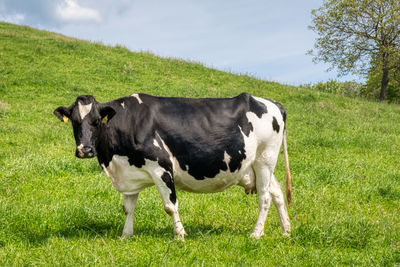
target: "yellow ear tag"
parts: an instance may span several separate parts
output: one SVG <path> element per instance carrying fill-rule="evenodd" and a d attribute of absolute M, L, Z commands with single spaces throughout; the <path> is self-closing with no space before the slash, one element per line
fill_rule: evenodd
<path fill-rule="evenodd" d="M 108 115 L 107 115 L 102 119 L 102 123 L 107 123 L 108 119 Z"/>
<path fill-rule="evenodd" d="M 63 116 L 63 122 L 68 122 L 69 120 L 69 118 L 64 115 Z"/>

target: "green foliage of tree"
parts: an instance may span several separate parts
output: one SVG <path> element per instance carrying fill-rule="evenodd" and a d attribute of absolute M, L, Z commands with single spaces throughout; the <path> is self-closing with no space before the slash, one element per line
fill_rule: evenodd
<path fill-rule="evenodd" d="M 331 69 L 335 68 L 339 71 L 339 75 L 350 73 L 364 75 L 368 73 L 372 67 L 371 63 L 373 59 L 379 62 L 380 70 L 380 88 L 379 99 L 383 102 L 386 98 L 387 89 L 390 79 L 389 72 L 394 69 L 400 69 L 399 57 L 400 53 L 400 0 L 325 0 L 323 4 L 320 8 L 312 10 L 312 24 L 310 28 L 319 35 L 314 46 L 316 51 L 310 50 L 309 54 L 313 55 L 315 63 L 321 61 L 331 63 Z"/>

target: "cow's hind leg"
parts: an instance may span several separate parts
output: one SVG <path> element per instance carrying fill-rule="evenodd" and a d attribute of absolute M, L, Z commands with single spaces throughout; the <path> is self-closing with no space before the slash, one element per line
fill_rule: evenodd
<path fill-rule="evenodd" d="M 166 213 L 170 215 L 173 221 L 175 238 L 183 241 L 186 234 L 182 223 L 179 216 L 178 209 L 178 202 L 176 196 L 175 187 L 173 181 L 173 179 L 169 173 L 170 172 L 164 172 L 161 176 L 161 180 L 156 178 L 156 185 L 162 199 Z"/>
<path fill-rule="evenodd" d="M 278 211 L 278 212 L 283 235 L 289 236 L 289 235 L 291 228 L 289 219 L 287 209 L 285 204 L 284 195 L 282 191 L 280 183 L 277 180 L 273 174 L 272 175 L 271 177 L 270 194 L 273 202 Z"/>
<path fill-rule="evenodd" d="M 258 239 L 264 235 L 264 227 L 266 219 L 270 205 L 271 200 L 270 193 L 269 189 L 271 180 L 271 171 L 269 167 L 265 164 L 260 162 L 256 162 L 253 167 L 256 175 L 256 185 L 258 196 L 258 203 L 259 211 L 257 221 L 251 237 Z"/>
<path fill-rule="evenodd" d="M 125 195 L 124 193 L 123 205 L 123 209 L 125 213 L 126 217 L 125 223 L 122 235 L 124 237 L 129 237 L 133 235 L 133 230 L 134 212 L 135 210 L 138 197 L 138 194 L 130 195 Z"/>

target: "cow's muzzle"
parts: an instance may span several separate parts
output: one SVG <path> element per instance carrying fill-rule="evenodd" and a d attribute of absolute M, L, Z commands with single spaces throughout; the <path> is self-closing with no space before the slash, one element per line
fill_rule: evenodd
<path fill-rule="evenodd" d="M 85 146 L 81 145 L 77 147 L 76 152 L 76 157 L 81 158 L 91 158 L 95 156 L 95 152 L 93 148 L 89 146 Z"/>

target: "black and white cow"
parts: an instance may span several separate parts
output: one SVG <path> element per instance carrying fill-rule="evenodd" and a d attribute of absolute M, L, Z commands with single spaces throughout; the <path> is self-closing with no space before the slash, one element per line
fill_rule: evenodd
<path fill-rule="evenodd" d="M 290 224 L 283 194 L 279 183 L 273 174 L 282 142 L 283 145 L 287 179 L 287 197 L 290 202 L 291 182 L 287 153 L 285 127 L 286 113 L 281 104 L 244 93 L 232 98 L 204 98 L 198 99 L 157 97 L 144 94 L 134 94 L 105 103 L 98 103 L 92 95 L 80 95 L 70 107 L 58 107 L 53 113 L 63 122 L 71 120 L 76 144 L 76 157 L 81 158 L 89 158 L 97 156 L 98 160 L 106 175 L 110 178 L 115 189 L 122 193 L 124 197 L 123 207 L 126 217 L 123 236 L 131 236 L 133 232 L 133 216 L 139 192 L 149 186 L 156 185 L 162 199 L 165 211 L 172 217 L 175 237 L 183 239 L 186 234 L 178 213 L 178 204 L 175 188 L 198 193 L 220 192 L 233 185 L 239 185 L 245 188 L 245 193 L 258 192 L 259 215 L 251 237 L 258 238 L 264 235 L 264 226 L 271 199 L 278 210 L 283 234 L 290 234 Z"/>

